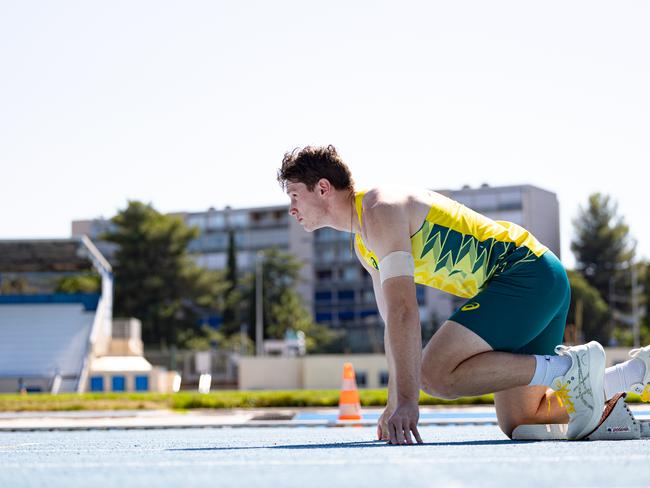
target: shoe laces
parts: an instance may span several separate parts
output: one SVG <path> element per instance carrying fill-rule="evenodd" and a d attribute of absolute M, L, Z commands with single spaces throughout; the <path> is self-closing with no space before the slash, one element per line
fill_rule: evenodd
<path fill-rule="evenodd" d="M 568 382 L 561 382 L 555 386 L 559 388 L 554 391 L 554 395 L 558 401 L 559 405 L 565 407 L 568 414 L 575 413 L 575 406 L 569 392 Z M 551 402 L 549 397 L 548 402 L 548 410 L 550 414 Z"/>
<path fill-rule="evenodd" d="M 562 354 L 567 352 L 570 348 L 569 346 L 561 345 L 562 344 L 555 346 L 555 350 L 556 354 Z"/>
<path fill-rule="evenodd" d="M 648 384 L 645 384 L 644 388 L 641 394 L 641 400 L 644 402 L 650 402 L 650 383 L 646 383 Z M 641 348 L 636 348 L 629 351 L 629 356 L 633 358 L 637 358 L 635 357 L 638 356 L 640 352 L 648 348 L 648 346 Z"/>
<path fill-rule="evenodd" d="M 638 356 L 640 352 L 650 348 L 650 346 L 645 346 L 647 347 L 637 347 L 636 349 L 632 349 L 629 353 L 630 357 L 632 357 L 634 358 Z"/>
<path fill-rule="evenodd" d="M 569 386 L 568 382 L 563 382 L 559 380 L 554 386 L 554 394 L 560 406 L 565 407 L 568 414 L 575 413 L 575 406 L 569 391 Z M 560 344 L 555 347 L 556 354 L 561 355 L 567 355 L 570 348 L 570 346 Z M 550 414 L 551 403 L 549 397 L 548 404 L 548 409 Z"/>

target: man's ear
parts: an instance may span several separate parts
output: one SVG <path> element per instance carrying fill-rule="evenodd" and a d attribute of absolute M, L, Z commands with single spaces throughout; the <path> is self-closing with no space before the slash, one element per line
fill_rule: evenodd
<path fill-rule="evenodd" d="M 331 192 L 331 186 L 330 182 L 326 179 L 322 178 L 318 181 L 317 185 L 317 189 L 318 193 L 322 196 L 327 193 Z"/>

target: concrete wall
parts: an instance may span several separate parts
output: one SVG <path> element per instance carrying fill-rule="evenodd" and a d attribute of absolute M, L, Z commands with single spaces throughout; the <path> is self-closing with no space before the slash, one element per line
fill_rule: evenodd
<path fill-rule="evenodd" d="M 304 388 L 302 378 L 302 364 L 303 358 L 299 357 L 245 357 L 240 359 L 238 377 L 239 389 L 291 389 Z"/>
<path fill-rule="evenodd" d="M 367 388 L 380 388 L 380 374 L 387 371 L 385 355 L 362 354 L 360 355 L 315 355 L 291 358 L 285 357 L 244 357 L 239 360 L 239 389 L 245 390 L 250 389 L 337 389 L 341 387 L 343 368 L 344 362 L 352 362 L 359 379 L 360 375 L 365 375 Z"/>
<path fill-rule="evenodd" d="M 110 341 L 107 355 L 114 356 L 143 356 L 143 344 L 141 340 L 137 339 L 118 339 L 114 338 Z"/>
<path fill-rule="evenodd" d="M 524 225 L 541 243 L 545 245 L 557 256 L 561 259 L 560 238 L 560 214 L 559 203 L 556 194 L 551 192 L 534 187 L 528 187 L 524 194 L 524 219 L 527 225 Z"/>
<path fill-rule="evenodd" d="M 337 389 L 341 387 L 343 367 L 344 362 L 352 362 L 358 379 L 360 374 L 364 374 L 366 379 L 365 386 L 359 385 L 360 388 L 382 388 L 386 386 L 380 383 L 380 376 L 388 371 L 386 359 L 383 354 L 361 354 L 357 355 L 313 355 L 301 357 L 241 357 L 239 364 L 239 390 L 268 389 Z M 620 363 L 629 359 L 627 348 L 605 348 L 607 359 L 607 367 Z"/>
<path fill-rule="evenodd" d="M 381 372 L 388 372 L 386 357 L 382 354 L 360 354 L 358 355 L 316 355 L 304 357 L 302 367 L 304 388 L 311 389 L 317 389 L 340 388 L 342 380 L 343 366 L 345 362 L 351 362 L 354 367 L 358 378 L 360 373 L 364 373 L 366 380 L 365 388 L 381 388 L 380 379 Z"/>

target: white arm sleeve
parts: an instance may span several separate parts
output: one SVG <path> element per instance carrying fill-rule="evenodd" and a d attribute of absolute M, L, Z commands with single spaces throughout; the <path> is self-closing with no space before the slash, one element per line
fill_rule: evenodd
<path fill-rule="evenodd" d="M 411 253 L 403 251 L 394 251 L 383 258 L 379 264 L 379 273 L 381 283 L 390 278 L 400 276 L 409 276 L 414 277 L 415 271 L 414 260 Z"/>

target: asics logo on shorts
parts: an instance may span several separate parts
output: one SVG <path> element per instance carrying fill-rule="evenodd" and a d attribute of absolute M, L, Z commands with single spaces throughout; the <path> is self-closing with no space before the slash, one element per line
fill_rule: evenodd
<path fill-rule="evenodd" d="M 480 304 L 477 302 L 471 302 L 469 303 L 468 303 L 461 308 L 461 311 L 465 312 L 468 311 L 476 310 L 476 309 L 480 308 Z"/>

